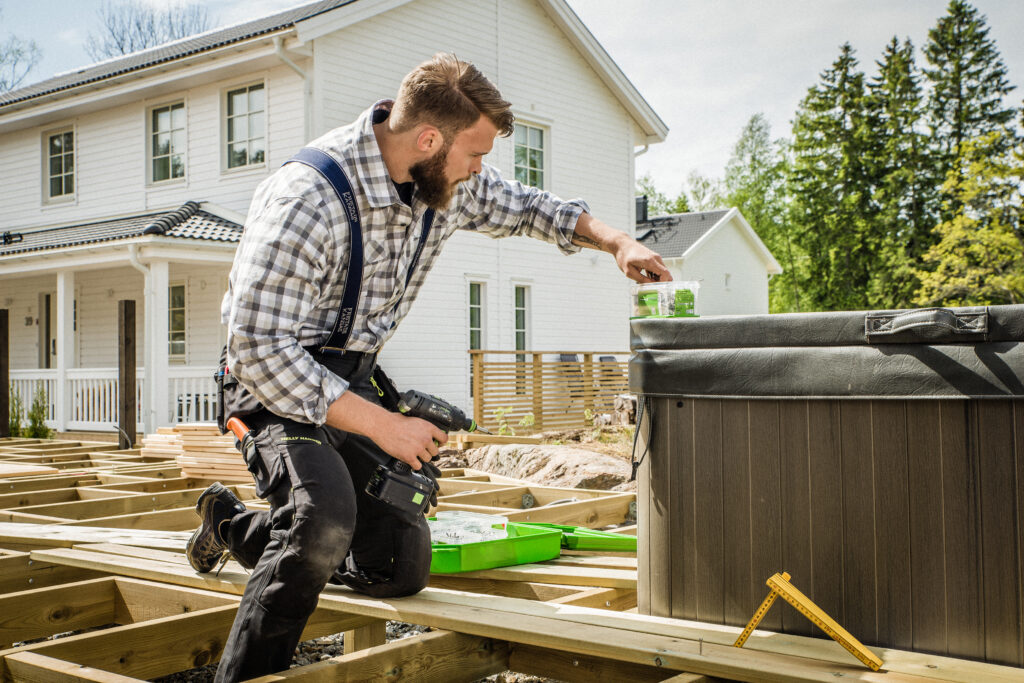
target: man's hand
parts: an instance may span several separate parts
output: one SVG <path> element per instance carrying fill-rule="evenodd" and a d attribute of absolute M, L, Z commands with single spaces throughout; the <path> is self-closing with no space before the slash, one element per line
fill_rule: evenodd
<path fill-rule="evenodd" d="M 349 391 L 345 391 L 340 398 L 328 407 L 327 424 L 338 429 L 368 437 L 388 454 L 418 470 L 438 452 L 439 445 L 445 444 L 448 438 L 446 433 L 427 421 L 391 412 Z"/>
<path fill-rule="evenodd" d="M 388 412 L 394 422 L 377 435 L 367 434 L 370 438 L 388 454 L 408 464 L 415 470 L 421 470 L 422 463 L 429 462 L 438 452 L 439 446 L 447 442 L 447 434 L 426 420 Z"/>
<path fill-rule="evenodd" d="M 660 255 L 631 238 L 625 236 L 617 250 L 613 252 L 618 266 L 627 277 L 639 283 L 662 282 L 673 280 L 671 274 L 665 265 Z"/>
<path fill-rule="evenodd" d="M 672 276 L 659 254 L 646 247 L 625 233 L 615 229 L 585 213 L 580 215 L 576 225 L 572 242 L 578 246 L 605 251 L 613 255 L 620 270 L 629 278 L 639 283 L 663 282 L 672 280 Z"/>

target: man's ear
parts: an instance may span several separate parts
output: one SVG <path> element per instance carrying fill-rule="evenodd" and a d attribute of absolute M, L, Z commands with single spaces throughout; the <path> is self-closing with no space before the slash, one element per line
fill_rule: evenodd
<path fill-rule="evenodd" d="M 423 125 L 416 139 L 418 150 L 429 154 L 434 153 L 443 146 L 443 137 L 440 132 L 436 127 L 429 125 Z"/>

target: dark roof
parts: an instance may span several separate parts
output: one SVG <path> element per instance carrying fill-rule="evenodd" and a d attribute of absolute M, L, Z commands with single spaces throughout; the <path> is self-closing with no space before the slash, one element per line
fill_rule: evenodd
<path fill-rule="evenodd" d="M 676 258 L 681 256 L 728 213 L 728 209 L 711 211 L 686 213 L 655 217 L 636 223 L 636 239 L 665 258 Z"/>
<path fill-rule="evenodd" d="M 47 250 L 133 238 L 149 235 L 161 235 L 169 237 L 225 242 L 238 242 L 242 231 L 241 225 L 202 210 L 197 202 L 189 201 L 177 209 L 168 212 L 150 213 L 98 222 L 25 231 L 20 233 L 6 231 L 0 244 L 0 256 Z"/>
<path fill-rule="evenodd" d="M 298 22 L 347 4 L 356 0 L 320 0 L 289 9 L 258 19 L 192 36 L 149 49 L 83 67 L 7 93 L 0 93 L 0 108 L 10 104 L 112 77 L 191 55 L 294 26 Z"/>

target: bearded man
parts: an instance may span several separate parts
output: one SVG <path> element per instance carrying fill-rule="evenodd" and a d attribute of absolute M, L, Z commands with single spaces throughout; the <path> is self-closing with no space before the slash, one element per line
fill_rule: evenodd
<path fill-rule="evenodd" d="M 286 669 L 319 593 L 331 579 L 376 598 L 410 595 L 427 585 L 431 557 L 429 530 L 422 514 L 408 516 L 366 494 L 365 488 L 381 457 L 393 457 L 417 469 L 426 468 L 448 436 L 431 423 L 384 409 L 372 381 L 377 353 L 407 313 L 446 240 L 458 229 L 500 237 L 525 234 L 554 244 L 567 254 L 583 246 L 609 252 L 626 275 L 639 283 L 671 278 L 659 255 L 591 216 L 583 201 L 564 201 L 549 193 L 502 179 L 495 169 L 482 163 L 497 135 L 508 136 L 515 130 L 510 104 L 474 66 L 441 53 L 414 69 L 403 81 L 396 99 L 377 102 L 353 123 L 325 134 L 262 183 L 255 192 L 230 276 L 221 316 L 228 328 L 223 406 L 229 416 L 243 416 L 253 441 L 243 452 L 260 496 L 270 502 L 270 510 L 248 510 L 224 487 L 216 483 L 201 495 L 196 508 L 203 521 L 188 544 L 188 560 L 197 571 L 208 572 L 228 553 L 252 570 L 218 670 L 217 681 L 239 680 Z M 338 187 L 310 158 L 338 165 L 349 187 Z"/>

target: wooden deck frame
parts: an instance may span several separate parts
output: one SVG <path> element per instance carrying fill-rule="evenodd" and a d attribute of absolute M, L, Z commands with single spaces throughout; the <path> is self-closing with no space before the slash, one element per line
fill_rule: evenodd
<path fill-rule="evenodd" d="M 801 680 L 922 681 L 1020 681 L 1021 669 L 892 650 L 879 650 L 888 671 L 880 675 L 861 668 L 831 641 L 757 631 L 742 651 L 730 646 L 741 629 L 624 613 L 636 606 L 636 559 L 630 556 L 573 552 L 547 563 L 453 575 L 434 575 L 429 589 L 407 599 L 377 600 L 328 586 L 303 638 L 345 632 L 346 655 L 260 680 L 343 681 L 404 677 L 427 681 L 472 680 L 508 669 L 568 681 L 711 681 L 716 676 L 752 681 Z M 0 501 L 8 514 L 23 515 L 33 524 L 0 524 L 0 640 L 35 637 L 88 627 L 104 628 L 0 651 L 0 680 L 129 682 L 216 662 L 248 576 L 233 562 L 218 576 L 193 573 L 180 550 L 196 521 L 191 499 L 207 481 L 183 478 L 177 466 L 112 457 L 78 471 L 0 482 Z M 522 492 L 530 492 L 539 507 L 567 493 L 468 469 L 445 471 L 441 504 L 495 510 L 507 515 L 556 511 L 576 525 L 612 517 L 633 499 L 631 494 L 569 490 L 576 503 L 521 509 Z M 384 623 L 390 618 L 431 627 L 434 631 L 384 644 Z M 140 501 L 171 502 L 177 497 L 188 505 L 145 511 Z M 253 486 L 234 487 L 242 499 L 254 499 Z M 105 517 L 76 518 L 118 511 Z"/>
<path fill-rule="evenodd" d="M 459 633 L 563 653 L 555 658 L 563 668 L 571 655 L 660 669 L 666 677 L 682 672 L 752 681 L 798 680 L 833 681 L 838 673 L 846 680 L 881 681 L 1011 681 L 1021 679 L 1019 669 L 890 650 L 881 652 L 888 671 L 879 674 L 856 666 L 836 644 L 819 639 L 757 632 L 743 651 L 730 645 L 740 629 L 626 614 L 569 605 L 429 588 L 415 596 L 391 600 L 373 599 L 330 586 L 321 597 L 320 607 L 338 613 L 377 619 L 398 619 Z M 180 556 L 169 554 L 161 562 L 159 551 L 150 551 L 146 559 L 73 548 L 34 552 L 37 559 L 123 573 L 202 590 L 240 594 L 247 577 L 228 571 L 216 577 L 196 574 L 182 564 Z M 71 656 L 53 647 L 41 653 L 64 660 Z M 186 631 L 210 634 L 210 625 L 204 621 Z M 127 675 L 117 666 L 106 664 L 114 674 Z M 78 662 L 98 669 L 93 660 Z M 149 676 L 154 669 L 143 668 Z"/>

